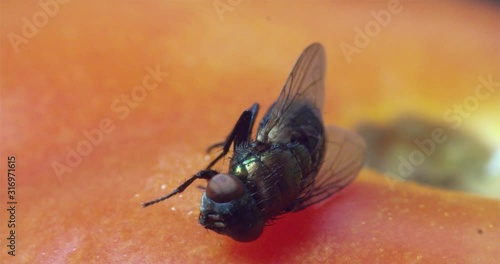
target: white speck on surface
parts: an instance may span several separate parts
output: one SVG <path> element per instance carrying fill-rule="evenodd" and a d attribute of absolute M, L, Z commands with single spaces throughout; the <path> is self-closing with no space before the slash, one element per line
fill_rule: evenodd
<path fill-rule="evenodd" d="M 166 185 L 166 184 L 165 184 L 161 185 L 161 187 L 162 191 L 164 188 L 165 190 L 167 186 Z"/>
<path fill-rule="evenodd" d="M 176 211 L 176 208 L 175 207 L 171 207 L 172 212 L 173 211 Z"/>
<path fill-rule="evenodd" d="M 193 210 L 190 210 L 188 213 L 188 215 L 192 215 L 193 214 Z"/>
<path fill-rule="evenodd" d="M 179 193 L 178 198 L 182 198 L 183 196 L 184 195 L 180 194 Z"/>
<path fill-rule="evenodd" d="M 138 197 L 140 196 L 140 195 L 138 193 L 133 196 Z"/>
<path fill-rule="evenodd" d="M 210 160 L 210 156 L 209 155 L 205 155 L 204 160 L 205 158 L 205 162 L 206 161 Z"/>

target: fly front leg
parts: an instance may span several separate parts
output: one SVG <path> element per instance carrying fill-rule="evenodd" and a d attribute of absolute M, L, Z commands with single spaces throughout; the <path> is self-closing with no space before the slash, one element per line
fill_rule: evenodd
<path fill-rule="evenodd" d="M 235 147 L 242 144 L 248 144 L 251 138 L 252 129 L 260 106 L 256 103 L 254 103 L 251 108 L 244 111 L 240 116 L 233 129 L 227 138 L 225 142 L 216 143 L 208 148 L 207 152 L 209 152 L 216 147 L 223 146 L 222 152 L 208 165 L 206 169 L 209 169 L 229 152 L 230 147 L 233 142 Z"/>
<path fill-rule="evenodd" d="M 212 178 L 214 176 L 218 174 L 218 172 L 214 170 L 202 170 L 187 180 L 173 191 L 170 193 L 166 195 L 151 201 L 142 204 L 143 208 L 153 204 L 160 202 L 169 198 L 175 195 L 176 194 L 183 192 L 186 188 L 196 180 L 199 179 L 204 179 L 208 180 Z"/>
<path fill-rule="evenodd" d="M 144 207 L 160 202 L 182 192 L 197 179 L 205 179 L 209 180 L 219 172 L 211 169 L 211 167 L 227 154 L 232 143 L 236 146 L 249 143 L 251 136 L 252 128 L 259 109 L 259 106 L 256 102 L 251 108 L 244 111 L 241 115 L 225 142 L 212 145 L 209 150 L 217 146 L 223 146 L 223 151 L 208 165 L 206 169 L 199 172 L 186 181 L 170 193 L 154 200 L 141 204 Z"/>

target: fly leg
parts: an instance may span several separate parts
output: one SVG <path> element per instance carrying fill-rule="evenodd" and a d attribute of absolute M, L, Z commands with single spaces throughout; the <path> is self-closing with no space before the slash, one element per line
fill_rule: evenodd
<path fill-rule="evenodd" d="M 194 175 L 170 193 L 166 195 L 151 201 L 142 204 L 143 208 L 153 204 L 160 202 L 169 198 L 177 194 L 182 192 L 192 183 L 196 180 L 199 179 L 205 179 L 209 180 L 210 179 L 214 176 L 218 174 L 218 172 L 214 170 L 202 170 Z"/>
<path fill-rule="evenodd" d="M 215 143 L 214 144 L 209 146 L 206 151 L 208 155 L 211 151 L 212 153 L 212 150 L 219 147 L 223 147 L 224 146 L 226 142 L 224 140 L 223 142 L 219 142 Z"/>
<path fill-rule="evenodd" d="M 169 198 L 177 194 L 182 192 L 197 179 L 205 179 L 209 180 L 214 176 L 218 174 L 218 172 L 214 170 L 210 169 L 213 165 L 227 154 L 230 148 L 231 144 L 238 146 L 244 144 L 248 144 L 250 140 L 253 125 L 258 112 L 259 106 L 256 102 L 251 108 L 244 111 L 241 115 L 234 127 L 232 131 L 229 135 L 224 143 L 220 143 L 214 144 L 218 146 L 223 146 L 223 152 L 209 164 L 206 169 L 201 171 L 194 175 L 170 193 L 166 195 L 151 201 L 142 204 L 143 208 L 153 204 L 160 202 Z"/>
<path fill-rule="evenodd" d="M 253 126 L 260 106 L 256 103 L 254 103 L 251 108 L 244 111 L 240 116 L 232 131 L 228 136 L 225 142 L 221 143 L 217 143 L 209 147 L 208 150 L 209 151 L 215 147 L 219 146 L 223 146 L 222 152 L 208 165 L 206 169 L 209 169 L 229 152 L 230 146 L 234 143 L 234 147 L 244 144 L 248 144 L 250 140 Z"/>

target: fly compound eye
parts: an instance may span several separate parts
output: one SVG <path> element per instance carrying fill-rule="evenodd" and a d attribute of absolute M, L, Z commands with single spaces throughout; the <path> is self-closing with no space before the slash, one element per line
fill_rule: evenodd
<path fill-rule="evenodd" d="M 224 174 L 217 174 L 210 179 L 208 183 L 207 187 L 205 191 L 208 198 L 218 203 L 225 203 L 239 198 L 244 195 L 245 191 L 243 184 L 239 179 L 232 175 Z"/>

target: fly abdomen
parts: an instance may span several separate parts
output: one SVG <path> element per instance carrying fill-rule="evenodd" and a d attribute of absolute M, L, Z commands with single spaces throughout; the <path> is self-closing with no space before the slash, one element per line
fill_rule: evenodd
<path fill-rule="evenodd" d="M 244 153 L 240 153 L 236 151 L 231 163 L 231 173 L 246 182 L 247 188 L 251 189 L 259 207 L 267 219 L 274 217 L 285 210 L 299 195 L 303 185 L 304 179 L 312 169 L 311 164 L 311 157 L 306 147 L 300 144 L 281 144 L 270 146 L 264 151 L 251 151 Z"/>
<path fill-rule="evenodd" d="M 321 162 L 324 146 L 324 130 L 320 114 L 318 114 L 318 110 L 307 105 L 304 105 L 298 109 L 296 114 L 293 120 L 290 125 L 291 142 L 296 142 L 301 144 L 305 146 L 311 155 L 311 160 L 313 164 L 318 164 Z"/>

